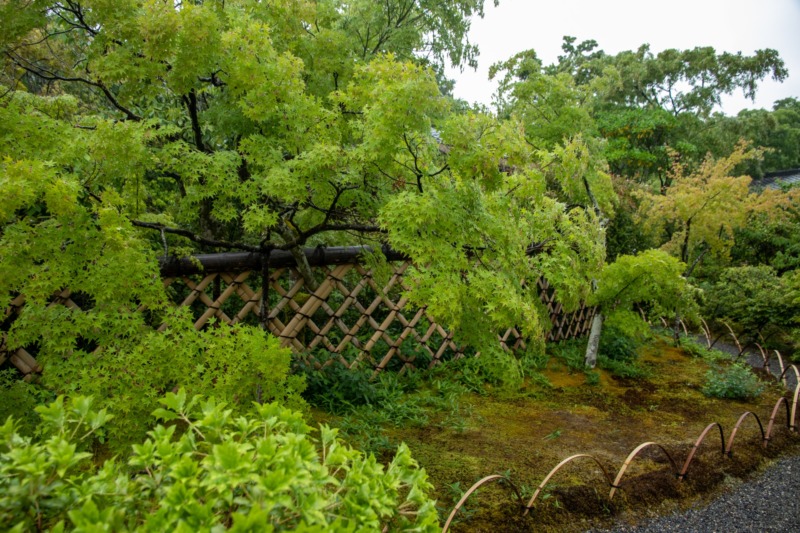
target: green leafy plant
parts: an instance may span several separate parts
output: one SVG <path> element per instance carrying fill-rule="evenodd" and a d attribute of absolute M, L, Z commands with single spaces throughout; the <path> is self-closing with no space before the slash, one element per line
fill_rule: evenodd
<path fill-rule="evenodd" d="M 682 349 L 691 356 L 701 358 L 707 362 L 712 363 L 725 360 L 729 360 L 731 357 L 729 354 L 713 348 L 709 348 L 689 337 L 682 336 L 679 341 L 679 344 Z"/>
<path fill-rule="evenodd" d="M 19 373 L 14 369 L 0 370 L 0 421 L 4 421 L 11 415 L 17 416 L 19 433 L 26 436 L 33 435 L 40 419 L 35 409 L 38 405 L 46 404 L 54 399 L 54 395 L 48 390 L 34 384 L 28 383 L 20 379 Z"/>
<path fill-rule="evenodd" d="M 296 365 L 296 371 L 305 376 L 306 386 L 303 396 L 310 404 L 321 408 L 330 413 L 337 414 L 344 414 L 362 405 L 374 405 L 378 400 L 378 394 L 375 383 L 371 380 L 371 372 L 360 368 L 348 368 L 336 361 L 331 361 L 326 365 L 318 369 L 299 360 Z M 323 357 L 316 357 L 323 365 L 327 360 Z"/>
<path fill-rule="evenodd" d="M 734 363 L 726 367 L 717 367 L 707 372 L 705 385 L 702 390 L 704 394 L 711 397 L 745 400 L 756 398 L 763 392 L 764 388 L 748 365 L 741 363 Z"/>
<path fill-rule="evenodd" d="M 598 354 L 600 357 L 604 357 L 618 361 L 631 361 L 637 358 L 637 350 L 640 344 L 635 337 L 626 334 L 622 330 L 610 325 L 604 328 L 601 334 L 601 339 Z"/>
<path fill-rule="evenodd" d="M 548 348 L 553 357 L 565 365 L 572 372 L 582 372 L 585 367 L 584 363 L 585 339 L 574 339 L 552 344 Z"/>
<path fill-rule="evenodd" d="M 435 503 L 426 495 L 432 487 L 404 444 L 399 446 L 391 463 L 387 467 L 338 441 L 336 430 L 321 425 L 319 442 L 313 440 L 301 414 L 272 403 L 257 405 L 253 417 L 236 417 L 226 404 L 197 396 L 189 398 L 183 388 L 177 393 L 168 393 L 154 415 L 166 423 L 157 425 L 143 442 L 136 444 L 126 464 L 110 459 L 98 468 L 91 460 L 91 454 L 83 450 L 111 416 L 105 409 L 95 411 L 91 398 L 77 396 L 66 402 L 62 396 L 47 407 L 40 407 L 44 437 L 40 442 L 20 435 L 11 417 L 0 428 L 0 521 L 19 531 L 37 529 L 75 530 L 154 531 L 198 530 L 273 531 L 300 530 L 309 531 L 354 530 L 438 531 Z"/>
<path fill-rule="evenodd" d="M 604 357 L 598 357 L 598 364 L 599 367 L 610 372 L 614 376 L 625 379 L 645 379 L 651 376 L 651 372 L 637 361 L 620 360 Z"/>
<path fill-rule="evenodd" d="M 187 308 L 180 308 L 165 315 L 168 327 L 163 333 L 147 327 L 137 330 L 135 335 L 106 340 L 101 350 L 95 353 L 76 352 L 70 357 L 62 357 L 49 353 L 41 354 L 40 360 L 46 369 L 42 378 L 43 384 L 60 394 L 80 393 L 94 396 L 96 405 L 109 410 L 114 416 L 107 426 L 113 451 L 120 452 L 126 450 L 129 442 L 141 440 L 153 422 L 150 413 L 158 406 L 158 399 L 167 391 L 184 386 L 190 393 L 211 396 L 226 402 L 239 415 L 251 410 L 253 402 L 279 401 L 288 407 L 303 409 L 306 405 L 300 394 L 304 386 L 303 376 L 290 375 L 291 351 L 281 347 L 278 339 L 256 327 L 241 325 L 231 326 L 213 321 L 201 331 L 195 330 Z"/>
<path fill-rule="evenodd" d="M 597 363 L 599 367 L 610 372 L 614 376 L 625 379 L 645 379 L 651 374 L 638 360 L 638 349 L 640 342 L 636 338 L 613 326 L 606 326 L 602 332 Z"/>

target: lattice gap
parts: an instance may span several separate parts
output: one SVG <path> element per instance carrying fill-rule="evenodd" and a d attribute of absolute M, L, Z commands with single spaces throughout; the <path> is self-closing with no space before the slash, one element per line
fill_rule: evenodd
<path fill-rule="evenodd" d="M 368 269 L 358 263 L 317 267 L 319 286 L 314 293 L 306 293 L 303 278 L 291 267 L 270 270 L 267 284 L 262 284 L 261 272 L 215 273 L 196 278 L 185 276 L 164 278 L 163 282 L 175 299 L 176 305 L 190 308 L 194 315 L 196 329 L 206 328 L 212 318 L 230 324 L 246 323 L 260 324 L 308 362 L 317 367 L 337 363 L 350 368 L 358 367 L 402 372 L 407 369 L 432 366 L 443 360 L 462 357 L 465 351 L 453 341 L 453 333 L 439 324 L 429 315 L 425 306 L 418 308 L 410 306 L 403 293 L 408 290 L 403 277 L 411 262 L 394 263 L 392 274 L 385 285 L 379 284 Z M 540 297 L 551 315 L 552 328 L 548 335 L 549 342 L 587 335 L 595 309 L 583 306 L 573 313 L 565 313 L 546 280 L 538 279 L 537 286 Z M 11 354 L 6 351 L 3 334 L 0 350 L 0 364 L 7 359 L 25 374 L 40 372 L 40 367 L 33 356 L 22 348 Z M 511 351 L 526 348 L 525 340 L 517 328 L 511 327 L 497 336 L 502 348 Z M 69 289 L 55 295 L 51 305 L 64 305 L 73 309 L 80 309 L 71 299 Z M 18 312 L 25 300 L 19 295 L 6 311 L 6 318 Z M 266 301 L 262 302 L 263 285 L 268 289 Z M 162 324 L 158 329 L 163 331 L 168 325 Z"/>

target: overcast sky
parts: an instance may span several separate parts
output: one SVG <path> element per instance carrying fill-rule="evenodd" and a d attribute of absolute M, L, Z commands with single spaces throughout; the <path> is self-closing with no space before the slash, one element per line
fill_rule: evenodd
<path fill-rule="evenodd" d="M 500 5 L 495 8 L 492 0 L 486 0 L 486 13 L 484 19 L 474 18 L 469 41 L 480 45 L 479 70 L 449 71 L 449 77 L 456 79 L 455 96 L 470 101 L 489 105 L 497 83 L 488 81 L 488 69 L 493 63 L 504 60 L 523 50 L 534 49 L 544 64 L 554 63 L 561 52 L 562 35 L 576 36 L 578 41 L 593 39 L 598 42 L 599 48 L 610 54 L 637 49 L 642 43 L 649 43 L 654 53 L 669 48 L 686 49 L 698 46 L 713 46 L 717 51 L 740 52 L 748 56 L 758 49 L 771 48 L 778 50 L 789 71 L 789 76 L 782 84 L 766 79 L 760 86 L 755 103 L 743 97 L 740 91 L 723 98 L 723 112 L 734 115 L 742 108 L 772 108 L 773 101 L 790 96 L 800 97 L 800 0 L 671 0 L 667 2 L 646 0 L 500 0 Z"/>

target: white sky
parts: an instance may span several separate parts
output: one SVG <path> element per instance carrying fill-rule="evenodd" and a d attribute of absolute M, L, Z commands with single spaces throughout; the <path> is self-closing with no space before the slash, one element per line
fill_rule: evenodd
<path fill-rule="evenodd" d="M 741 91 L 723 97 L 723 112 L 734 115 L 742 108 L 771 108 L 775 100 L 792 96 L 800 98 L 800 0 L 519 0 L 500 0 L 500 5 L 495 9 L 492 0 L 486 0 L 485 18 L 473 18 L 469 39 L 480 47 L 479 70 L 466 69 L 461 73 L 454 69 L 448 70 L 448 77 L 456 80 L 455 97 L 491 106 L 491 98 L 497 84 L 488 80 L 488 67 L 523 50 L 534 49 L 545 66 L 558 60 L 563 35 L 575 36 L 578 42 L 590 39 L 597 40 L 599 48 L 610 54 L 637 49 L 642 43 L 649 43 L 654 54 L 668 48 L 687 49 L 699 46 L 713 46 L 717 51 L 740 52 L 750 56 L 756 49 L 771 48 L 778 50 L 789 71 L 789 77 L 781 84 L 768 78 L 760 84 L 755 103 L 743 97 Z"/>

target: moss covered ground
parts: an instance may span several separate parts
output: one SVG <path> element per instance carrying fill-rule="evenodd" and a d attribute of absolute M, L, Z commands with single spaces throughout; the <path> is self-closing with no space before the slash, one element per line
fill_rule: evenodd
<path fill-rule="evenodd" d="M 621 379 L 602 369 L 591 373 L 572 370 L 562 359 L 551 357 L 539 375 L 512 392 L 497 390 L 489 393 L 459 392 L 456 409 L 451 407 L 428 410 L 416 423 L 393 423 L 390 418 L 364 431 L 380 431 L 380 446 L 371 450 L 389 459 L 392 445 L 404 440 L 432 479 L 443 522 L 462 494 L 478 480 L 492 473 L 507 476 L 526 502 L 549 471 L 562 460 L 574 454 L 592 454 L 613 478 L 628 454 L 639 444 L 650 440 L 663 446 L 680 468 L 699 434 L 710 422 L 719 422 L 724 427 L 726 440 L 742 412 L 754 411 L 766 426 L 775 403 L 784 391 L 770 381 L 759 398 L 748 402 L 708 398 L 701 392 L 710 363 L 692 356 L 662 340 L 640 350 L 639 363 L 647 372 L 648 378 Z M 800 439 L 785 428 L 786 414 L 781 410 L 768 448 L 764 451 L 758 426 L 753 418 L 745 420 L 736 437 L 732 457 L 721 455 L 719 433 L 708 434 L 683 482 L 678 484 L 667 456 L 657 447 L 646 448 L 631 464 L 613 500 L 608 499 L 609 485 L 599 468 L 591 460 L 579 459 L 563 467 L 543 490 L 529 516 L 522 517 L 519 501 L 506 483 L 491 483 L 476 492 L 457 515 L 451 531 L 581 531 L 620 520 L 629 522 L 692 505 L 757 470 L 779 454 L 800 451 Z"/>

